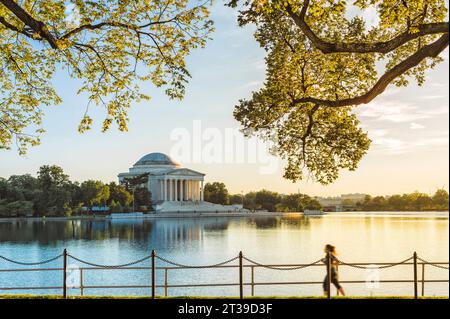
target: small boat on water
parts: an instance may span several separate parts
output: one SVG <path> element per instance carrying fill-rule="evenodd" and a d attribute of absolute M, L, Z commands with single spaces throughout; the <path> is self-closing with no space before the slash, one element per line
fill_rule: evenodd
<path fill-rule="evenodd" d="M 303 214 L 306 216 L 317 216 L 326 215 L 327 213 L 321 210 L 304 210 Z"/>

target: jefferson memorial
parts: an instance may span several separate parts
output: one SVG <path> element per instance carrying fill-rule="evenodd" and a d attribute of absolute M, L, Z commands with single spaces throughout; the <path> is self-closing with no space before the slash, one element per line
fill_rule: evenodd
<path fill-rule="evenodd" d="M 146 186 L 152 195 L 152 200 L 156 213 L 167 212 L 225 212 L 227 211 L 234 212 L 242 210 L 242 206 L 228 205 L 220 205 L 207 202 L 204 201 L 204 180 L 205 174 L 183 167 L 167 155 L 160 153 L 151 153 L 144 156 L 140 159 L 131 167 L 127 173 L 120 173 L 118 176 L 120 182 L 127 178 L 135 177 L 144 174 L 148 174 L 148 182 Z"/>

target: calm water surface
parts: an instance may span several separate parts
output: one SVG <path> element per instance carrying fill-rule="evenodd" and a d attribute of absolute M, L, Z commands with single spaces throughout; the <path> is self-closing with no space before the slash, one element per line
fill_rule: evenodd
<path fill-rule="evenodd" d="M 159 255 L 176 262 L 190 265 L 213 264 L 232 258 L 242 250 L 245 256 L 261 263 L 281 264 L 286 263 L 310 263 L 323 257 L 323 246 L 328 243 L 336 244 L 340 259 L 346 262 L 396 262 L 408 258 L 416 251 L 423 259 L 442 262 L 449 261 L 449 221 L 447 213 L 336 213 L 321 217 L 246 217 L 232 218 L 218 217 L 101 221 L 0 221 L 0 255 L 20 261 L 33 262 L 57 256 L 65 248 L 74 256 L 100 264 L 120 264 L 139 259 L 149 254 L 152 249 L 156 249 Z M 83 275 L 84 285 L 149 285 L 151 279 L 149 270 L 88 270 Z M 168 284 L 211 283 L 238 283 L 237 268 L 204 270 L 194 269 L 169 271 Z M 61 286 L 62 276 L 60 271 L 34 272 L 0 272 L 0 287 Z M 257 268 L 254 277 L 256 282 L 285 281 L 322 281 L 325 270 L 323 266 L 293 271 L 280 271 Z M 411 295 L 413 291 L 412 283 L 383 283 L 378 286 L 369 287 L 365 284 L 344 284 L 348 295 Z M 316 285 L 256 286 L 255 295 L 321 295 L 321 284 Z M 168 295 L 237 295 L 238 287 L 223 287 L 203 288 L 171 288 Z M 380 280 L 401 279 L 409 280 L 413 278 L 412 265 L 406 265 L 379 271 Z M 149 295 L 150 289 L 85 289 L 85 295 L 101 294 L 116 295 Z M 354 269 L 340 266 L 340 280 L 365 280 L 370 273 L 364 269 Z M 425 295 L 449 295 L 448 283 L 426 283 Z M 427 266 L 425 272 L 427 279 L 448 279 L 449 271 Z M 0 291 L 0 293 L 60 293 L 61 289 L 32 291 L 28 290 Z M 0 260 L 0 269 L 29 268 Z M 157 284 L 164 284 L 164 271 L 157 271 Z M 71 275 L 75 286 L 79 281 L 79 273 L 75 270 Z M 60 259 L 43 267 L 62 267 Z M 83 265 L 73 260 L 69 260 L 69 265 L 75 268 Z M 244 272 L 245 282 L 250 280 L 250 270 Z M 80 289 L 71 289 L 70 294 L 80 294 Z M 151 261 L 147 260 L 137 266 L 149 266 Z M 164 289 L 160 288 L 156 293 L 164 295 Z M 246 287 L 245 293 L 250 295 L 250 287 Z M 163 262 L 158 262 L 158 266 L 166 266 Z"/>

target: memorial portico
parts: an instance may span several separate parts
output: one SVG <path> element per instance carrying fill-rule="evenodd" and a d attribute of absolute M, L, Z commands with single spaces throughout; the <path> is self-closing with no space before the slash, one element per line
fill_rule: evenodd
<path fill-rule="evenodd" d="M 172 176 L 172 174 L 166 174 L 160 177 L 156 180 L 158 191 L 157 197 L 163 201 L 173 201 L 177 202 L 194 201 L 204 201 L 204 191 L 203 193 L 204 185 L 203 176 L 190 176 L 187 174 L 183 175 L 178 174 L 181 172 L 176 172 L 178 176 Z"/>
<path fill-rule="evenodd" d="M 200 203 L 204 201 L 204 178 L 205 174 L 200 173 L 190 169 L 181 167 L 181 165 L 173 160 L 167 155 L 160 153 L 150 153 L 139 160 L 130 168 L 128 173 L 123 173 L 119 174 L 119 181 L 123 181 L 126 178 L 132 178 L 144 174 L 148 174 L 148 184 L 146 185 L 152 196 L 152 201 L 155 203 L 170 202 L 189 203 Z"/>

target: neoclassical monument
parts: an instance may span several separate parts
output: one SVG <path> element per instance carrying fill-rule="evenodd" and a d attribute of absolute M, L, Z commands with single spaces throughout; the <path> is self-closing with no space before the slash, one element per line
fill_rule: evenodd
<path fill-rule="evenodd" d="M 236 211 L 240 207 L 219 205 L 210 203 L 204 201 L 204 180 L 205 174 L 186 168 L 181 167 L 181 165 L 166 155 L 161 153 L 151 153 L 144 156 L 140 159 L 131 167 L 127 173 L 120 173 L 118 176 L 120 183 L 126 178 L 135 177 L 144 174 L 148 174 L 148 181 L 147 186 L 152 195 L 152 200 L 155 206 L 156 212 L 188 212 L 197 211 L 201 212 L 206 211 Z"/>

